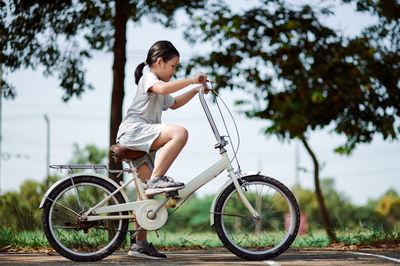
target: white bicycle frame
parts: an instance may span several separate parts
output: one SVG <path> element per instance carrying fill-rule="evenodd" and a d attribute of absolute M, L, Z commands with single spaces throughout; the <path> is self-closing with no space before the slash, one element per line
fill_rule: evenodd
<path fill-rule="evenodd" d="M 117 189 L 97 204 L 82 214 L 75 213 L 87 221 L 104 220 L 128 219 L 135 218 L 135 214 L 121 215 L 98 216 L 98 214 L 113 213 L 118 213 L 126 211 L 138 213 L 141 207 L 151 201 L 159 206 L 153 212 L 153 217 L 155 217 L 158 211 L 166 205 L 169 200 L 173 200 L 173 197 L 166 197 L 160 202 L 154 199 L 148 199 L 144 192 L 146 186 L 140 180 L 137 169 L 129 160 L 130 169 L 125 171 L 130 172 L 133 176 L 128 182 L 119 186 L 109 178 L 96 175 L 116 185 Z M 226 169 L 231 180 L 224 188 L 231 183 L 233 183 L 240 199 L 255 219 L 259 217 L 259 215 L 246 198 L 242 190 L 238 180 L 241 176 L 234 171 L 226 150 L 224 147 L 228 144 L 219 133 L 204 97 L 204 91 L 209 88 L 203 84 L 200 90 L 199 95 L 200 101 L 216 138 L 217 144 L 214 146 L 220 150 L 221 159 L 187 183 L 184 188 L 178 191 L 178 197 L 183 200 L 190 196 L 194 192 L 217 176 Z M 137 192 L 143 201 L 129 202 L 123 189 L 133 181 L 136 183 Z M 101 207 L 118 192 L 121 192 L 127 202 L 122 204 L 113 205 Z M 45 194 L 39 207 L 43 207 L 45 201 L 50 193 L 58 184 L 71 177 L 67 177 L 53 185 Z M 54 168 L 63 169 L 67 169 L 69 166 L 53 166 Z M 219 195 L 216 195 L 211 208 L 213 208 Z M 146 225 L 139 224 L 145 229 Z M 211 218 L 211 224 L 213 224 L 213 218 Z M 79 194 L 77 193 L 79 202 Z"/>

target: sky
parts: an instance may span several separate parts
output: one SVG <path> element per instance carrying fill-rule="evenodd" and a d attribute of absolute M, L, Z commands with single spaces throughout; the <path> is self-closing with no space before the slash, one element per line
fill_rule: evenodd
<path fill-rule="evenodd" d="M 85 92 L 80 99 L 74 98 L 65 104 L 61 99 L 63 92 L 58 86 L 56 77 L 43 77 L 42 71 L 20 70 L 7 76 L 8 81 L 16 87 L 17 97 L 13 100 L 2 100 L 1 138 L 0 192 L 18 190 L 19 186 L 28 179 L 43 181 L 47 173 L 46 147 L 47 133 L 45 115 L 49 116 L 50 126 L 50 164 L 67 164 L 72 159 L 73 143 L 77 143 L 81 148 L 88 144 L 93 144 L 101 148 L 108 149 L 109 129 L 109 116 L 112 82 L 112 54 L 98 53 L 85 65 L 87 72 L 87 80 L 94 86 L 95 90 Z M 334 153 L 333 149 L 345 142 L 345 138 L 332 134 L 327 129 L 311 133 L 309 143 L 322 165 L 321 178 L 334 178 L 336 190 L 355 204 L 360 205 L 366 204 L 369 199 L 377 199 L 391 187 L 400 193 L 400 143 L 384 141 L 378 135 L 371 144 L 359 145 L 350 157 Z M 249 119 L 240 114 L 233 102 L 243 96 L 243 92 L 235 92 L 221 91 L 221 96 L 233 112 L 239 131 L 241 141 L 238 157 L 243 172 L 261 170 L 263 174 L 276 178 L 289 187 L 296 183 L 296 149 L 298 150 L 299 166 L 308 170 L 297 173 L 300 186 L 314 190 L 312 161 L 300 142 L 292 141 L 282 143 L 274 137 L 265 137 L 261 130 L 268 125 L 266 121 Z M 214 149 L 215 139 L 197 97 L 179 110 L 169 110 L 163 114 L 163 123 L 183 125 L 189 132 L 189 141 L 167 174 L 186 183 L 219 159 L 218 151 Z M 128 25 L 128 36 L 124 107 L 124 114 L 131 103 L 136 89 L 133 74 L 135 67 L 144 60 L 148 49 L 155 42 L 162 39 L 169 39 L 181 53 L 181 62 L 195 53 L 203 53 L 212 49 L 208 46 L 191 46 L 184 40 L 181 29 L 168 30 L 145 19 L 139 26 Z M 364 26 L 374 21 L 371 17 L 354 13 L 348 6 L 339 6 L 334 17 L 327 19 L 326 23 L 350 35 L 356 34 Z M 226 179 L 226 174 L 222 173 L 220 177 L 200 189 L 198 195 L 214 194 Z M 234 129 L 230 121 L 229 126 L 235 146 L 237 142 Z M 208 96 L 211 110 L 215 117 L 219 117 L 215 107 Z M 51 169 L 50 174 L 57 173 Z"/>

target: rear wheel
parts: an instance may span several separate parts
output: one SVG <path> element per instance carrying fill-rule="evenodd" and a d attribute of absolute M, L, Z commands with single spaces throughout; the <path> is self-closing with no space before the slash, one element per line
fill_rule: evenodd
<path fill-rule="evenodd" d="M 300 212 L 297 202 L 295 198 L 288 188 L 278 181 L 266 176 L 257 175 L 242 178 L 239 182 L 242 190 L 247 199 L 260 216 L 259 220 L 253 217 L 240 199 L 235 186 L 232 184 L 224 190 L 217 202 L 214 216 L 216 232 L 226 248 L 238 256 L 250 260 L 266 260 L 277 256 L 286 250 L 293 242 L 297 234 L 300 222 Z"/>
<path fill-rule="evenodd" d="M 116 190 L 115 186 L 103 179 L 91 176 L 77 176 L 72 179 L 69 179 L 57 186 L 49 195 L 44 205 L 44 210 L 42 218 L 42 224 L 44 232 L 51 245 L 58 253 L 67 258 L 76 261 L 96 261 L 102 259 L 115 251 L 121 244 L 125 238 L 129 223 L 127 219 L 111 220 L 86 221 L 79 218 L 81 214 L 89 209 Z M 103 206 L 126 203 L 121 193 L 117 193 Z M 117 215 L 127 215 L 127 212 L 121 212 Z M 104 216 L 113 214 L 100 214 Z"/>

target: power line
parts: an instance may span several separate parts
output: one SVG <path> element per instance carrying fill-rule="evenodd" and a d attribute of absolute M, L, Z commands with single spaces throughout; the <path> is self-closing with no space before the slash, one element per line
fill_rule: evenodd
<path fill-rule="evenodd" d="M 73 120 L 79 119 L 79 120 L 83 119 L 88 120 L 88 122 L 93 119 L 100 120 L 107 120 L 108 122 L 109 117 L 105 115 L 98 113 L 100 114 L 90 114 L 84 113 L 86 114 L 79 113 L 75 113 L 69 114 L 71 113 L 52 113 L 52 117 L 56 118 L 65 119 L 75 119 Z M 41 118 L 41 115 L 37 114 L 30 114 L 26 115 L 22 114 L 17 114 L 13 115 L 5 116 L 4 119 L 9 120 L 23 120 L 35 118 L 37 119 Z M 8 123 L 14 121 L 7 121 Z"/>
<path fill-rule="evenodd" d="M 398 168 L 387 168 L 383 169 L 376 169 L 369 171 L 364 171 L 349 173 L 342 174 L 338 174 L 338 176 L 345 176 L 348 178 L 362 178 L 366 175 L 372 175 L 381 173 L 381 174 L 397 172 L 398 173 L 400 173 L 400 169 Z M 400 178 L 400 175 L 399 176 Z"/>
<path fill-rule="evenodd" d="M 398 168 L 387 168 L 383 169 L 376 169 L 368 171 L 369 170 L 357 172 L 347 173 L 341 174 L 343 173 L 327 174 L 320 174 L 320 178 L 325 178 L 329 177 L 340 178 L 344 177 L 349 178 L 365 178 L 365 176 L 371 175 L 375 175 L 380 173 L 383 175 L 379 178 L 384 178 L 384 174 L 396 172 L 400 173 L 400 169 Z M 305 169 L 302 169 L 308 174 L 313 174 L 313 171 L 309 171 Z"/>
<path fill-rule="evenodd" d="M 24 159 L 30 159 L 30 156 L 28 154 L 14 153 L 3 152 L 1 153 L 1 157 L 0 159 L 4 161 L 7 161 L 11 159 L 11 158 Z"/>

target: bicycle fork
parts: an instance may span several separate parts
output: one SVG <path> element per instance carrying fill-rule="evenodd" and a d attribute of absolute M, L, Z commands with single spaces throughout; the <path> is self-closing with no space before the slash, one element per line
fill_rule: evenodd
<path fill-rule="evenodd" d="M 234 171 L 232 167 L 231 167 L 227 169 L 227 170 L 232 181 L 235 187 L 240 200 L 241 200 L 244 205 L 249 211 L 256 220 L 260 219 L 260 214 L 255 210 L 246 197 L 243 192 L 240 184 L 239 183 L 238 178 Z"/>

